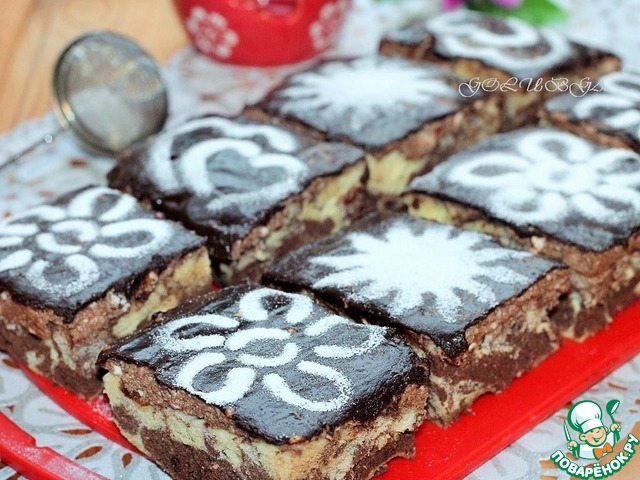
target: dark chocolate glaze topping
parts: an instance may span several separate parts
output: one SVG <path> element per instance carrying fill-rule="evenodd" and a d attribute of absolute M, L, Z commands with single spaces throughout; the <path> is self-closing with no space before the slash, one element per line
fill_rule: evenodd
<path fill-rule="evenodd" d="M 482 94 L 472 95 L 467 90 L 464 97 L 459 90 L 462 80 L 447 70 L 436 65 L 420 64 L 397 58 L 378 56 L 372 56 L 343 60 L 326 61 L 308 70 L 291 75 L 258 106 L 271 115 L 300 123 L 321 133 L 328 141 L 344 141 L 366 149 L 381 149 L 393 142 L 401 140 L 430 122 L 455 112 Z"/>
<path fill-rule="evenodd" d="M 489 138 L 469 149 L 455 155 L 429 173 L 417 178 L 410 184 L 409 191 L 423 193 L 474 207 L 489 218 L 506 223 L 523 237 L 548 235 L 564 243 L 589 251 L 601 252 L 619 244 L 627 244 L 629 238 L 640 226 L 640 155 L 626 149 L 614 149 L 601 146 L 570 133 L 548 128 L 529 128 Z"/>
<path fill-rule="evenodd" d="M 274 264 L 265 277 L 265 281 L 287 289 L 306 290 L 355 318 L 378 324 L 394 326 L 427 335 L 451 358 L 468 349 L 465 333 L 466 329 L 479 322 L 504 302 L 519 295 L 552 269 L 559 268 L 558 264 L 526 252 L 502 247 L 486 235 L 470 232 L 404 215 L 382 218 L 375 214 L 364 219 L 346 231 L 321 240 L 293 252 Z"/>
<path fill-rule="evenodd" d="M 163 270 L 173 259 L 203 246 L 204 240 L 176 223 L 158 218 L 151 212 L 142 208 L 133 197 L 104 187 L 87 187 L 63 196 L 51 203 L 30 209 L 0 224 L 0 291 L 7 290 L 14 301 L 40 309 L 50 309 L 68 322 L 72 321 L 76 313 L 89 303 L 101 298 L 111 289 L 128 295 L 150 271 Z"/>
<path fill-rule="evenodd" d="M 253 121 L 240 117 L 232 119 L 210 116 L 192 120 L 176 128 L 167 131 L 122 155 L 116 166 L 107 176 L 112 187 L 130 192 L 140 198 L 150 201 L 154 207 L 198 232 L 208 237 L 210 249 L 216 258 L 230 260 L 233 242 L 245 237 L 252 229 L 266 222 L 272 213 L 284 208 L 287 200 L 303 191 L 316 178 L 339 173 L 362 158 L 362 151 L 346 145 L 319 143 L 290 130 Z"/>
<path fill-rule="evenodd" d="M 609 74 L 591 85 L 583 84 L 584 90 L 576 89 L 569 93 L 554 97 L 546 102 L 545 107 L 548 112 L 564 114 L 570 121 L 584 122 L 595 127 L 601 132 L 621 138 L 634 147 L 636 151 L 640 152 L 640 74 L 632 72 L 624 71 Z"/>
<path fill-rule="evenodd" d="M 307 439 L 352 419 L 372 419 L 411 383 L 423 382 L 425 373 L 411 349 L 383 328 L 359 325 L 338 316 L 312 302 L 309 297 L 281 292 L 249 284 L 227 288 L 161 315 L 157 323 L 115 344 L 101 355 L 100 362 L 115 359 L 152 368 L 159 382 L 171 388 L 186 390 L 211 405 L 233 412 L 232 417 L 239 427 L 269 442 L 279 444 Z"/>
<path fill-rule="evenodd" d="M 414 20 L 386 36 L 385 41 L 411 46 L 423 45 L 432 49 L 437 56 L 448 59 L 466 58 L 480 61 L 488 66 L 512 75 L 521 80 L 540 77 L 563 69 L 591 63 L 609 54 L 571 41 L 551 29 L 537 28 L 516 18 L 499 18 L 463 9 L 452 12 L 446 12 L 423 19 Z"/>

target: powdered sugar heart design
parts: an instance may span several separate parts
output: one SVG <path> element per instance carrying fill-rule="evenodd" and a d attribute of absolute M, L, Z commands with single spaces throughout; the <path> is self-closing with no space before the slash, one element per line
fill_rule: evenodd
<path fill-rule="evenodd" d="M 308 171 L 308 167 L 300 160 L 290 154 L 297 150 L 298 143 L 294 136 L 283 130 L 266 125 L 240 124 L 217 116 L 193 120 L 160 136 L 155 142 L 150 153 L 150 160 L 147 164 L 147 173 L 165 194 L 169 195 L 187 191 L 193 195 L 195 204 L 204 205 L 209 212 L 219 212 L 232 207 L 275 202 L 285 198 L 299 188 Z M 220 132 L 222 136 L 213 138 L 209 136 L 189 146 L 176 158 L 171 154 L 176 138 L 202 129 L 212 129 Z M 255 141 L 254 137 L 262 138 L 271 151 Z M 237 162 L 244 162 L 245 168 L 238 174 Z M 252 171 L 250 184 L 242 180 L 247 178 L 247 170 Z M 255 182 L 262 183 L 257 188 Z M 231 182 L 232 177 L 239 181 Z"/>

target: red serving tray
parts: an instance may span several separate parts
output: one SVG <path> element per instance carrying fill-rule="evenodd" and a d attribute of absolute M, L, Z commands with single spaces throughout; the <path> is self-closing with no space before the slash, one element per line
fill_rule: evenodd
<path fill-rule="evenodd" d="M 483 396 L 473 405 L 473 412 L 464 415 L 446 430 L 429 423 L 420 428 L 416 436 L 417 452 L 414 461 L 399 459 L 390 462 L 388 471 L 377 479 L 384 480 L 451 480 L 463 478 L 618 367 L 640 352 L 640 329 L 638 325 L 640 314 L 640 301 L 617 315 L 614 322 L 607 328 L 583 343 L 566 341 L 558 351 L 540 365 L 517 380 L 501 394 Z M 105 480 L 101 476 L 89 471 L 47 447 L 36 447 L 33 439 L 0 413 L 0 457 L 2 461 L 29 478 L 36 480 Z M 113 423 L 108 405 L 103 397 L 88 403 L 46 379 L 23 368 L 29 378 L 46 394 L 73 416 L 110 439 L 135 451 L 121 435 Z M 579 359 L 580 369 L 572 368 Z"/>

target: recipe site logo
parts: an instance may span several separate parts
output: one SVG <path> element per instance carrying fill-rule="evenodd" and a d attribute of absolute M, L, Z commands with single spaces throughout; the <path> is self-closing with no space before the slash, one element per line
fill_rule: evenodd
<path fill-rule="evenodd" d="M 559 468 L 574 478 L 581 479 L 598 479 L 611 477 L 627 467 L 639 448 L 640 440 L 632 433 L 628 433 L 625 437 L 621 437 L 621 425 L 613 418 L 621 402 L 617 400 L 612 400 L 607 403 L 604 409 L 596 402 L 591 400 L 583 400 L 573 405 L 568 413 L 567 419 L 564 423 L 565 438 L 571 457 L 567 456 L 562 450 L 556 450 L 551 456 L 551 461 Z M 637 468 L 635 465 L 629 468 Z"/>
<path fill-rule="evenodd" d="M 487 78 L 475 77 L 466 82 L 460 84 L 458 88 L 460 95 L 468 99 L 481 91 L 489 93 L 496 92 L 506 93 L 509 92 L 547 92 L 559 94 L 560 93 L 569 93 L 573 96 L 579 98 L 584 96 L 590 92 L 595 92 L 600 93 L 605 92 L 604 88 L 598 81 L 594 81 L 591 77 L 586 77 L 576 81 L 565 77 L 553 77 L 549 79 L 539 78 L 527 78 L 521 79 L 514 77 L 504 80 L 493 77 Z"/>

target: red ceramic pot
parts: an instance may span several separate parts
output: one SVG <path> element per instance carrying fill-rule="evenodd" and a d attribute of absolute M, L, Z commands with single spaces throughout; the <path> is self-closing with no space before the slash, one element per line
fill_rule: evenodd
<path fill-rule="evenodd" d="M 174 0 L 177 10 L 194 45 L 199 51 L 217 61 L 243 65 L 266 66 L 279 65 L 297 62 L 310 58 L 322 52 L 332 45 L 343 22 L 351 0 Z"/>

